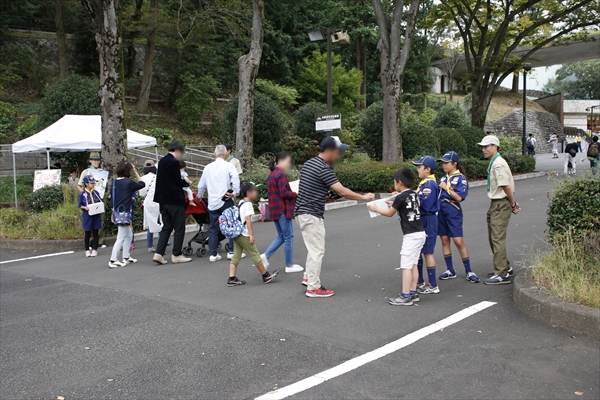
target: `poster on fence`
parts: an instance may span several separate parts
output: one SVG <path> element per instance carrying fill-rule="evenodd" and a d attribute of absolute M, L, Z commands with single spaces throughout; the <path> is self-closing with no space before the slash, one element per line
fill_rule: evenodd
<path fill-rule="evenodd" d="M 61 169 L 56 169 L 54 170 L 36 170 L 34 173 L 34 180 L 33 191 L 36 191 L 41 188 L 48 186 L 59 185 L 61 182 Z"/>
<path fill-rule="evenodd" d="M 89 168 L 88 170 L 88 175 L 94 177 L 96 181 L 95 189 L 99 194 L 101 198 L 104 198 L 105 193 L 107 185 L 109 175 L 108 171 Z"/>

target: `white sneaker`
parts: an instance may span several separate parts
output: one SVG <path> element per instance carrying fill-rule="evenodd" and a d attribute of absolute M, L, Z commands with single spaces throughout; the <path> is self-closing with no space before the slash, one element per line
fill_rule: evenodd
<path fill-rule="evenodd" d="M 193 260 L 190 258 L 186 257 L 182 255 L 177 255 L 179 256 L 172 256 L 171 262 L 174 264 L 181 263 L 185 263 L 190 262 Z"/>
<path fill-rule="evenodd" d="M 131 257 L 128 258 L 123 260 L 124 265 L 125 264 L 129 264 L 136 263 L 138 260 Z"/>
<path fill-rule="evenodd" d="M 115 261 L 109 261 L 108 266 L 112 269 L 123 267 L 125 266 L 125 264 L 117 260 Z"/>
<path fill-rule="evenodd" d="M 85 255 L 86 259 L 88 257 L 91 257 L 91 252 L 88 250 L 86 250 Z"/>
<path fill-rule="evenodd" d="M 210 256 L 209 259 L 210 262 L 215 262 L 220 260 L 223 258 L 218 254 L 215 256 Z"/>
<path fill-rule="evenodd" d="M 266 268 L 268 268 L 270 264 L 266 255 L 264 253 L 260 255 L 260 256 L 263 262 L 263 266 Z M 287 271 L 287 268 L 286 269 Z"/>
<path fill-rule="evenodd" d="M 231 260 L 232 258 L 233 260 L 233 253 L 228 253 L 227 255 L 227 259 Z M 241 256 L 242 259 L 246 257 L 246 253 L 242 253 Z"/>
<path fill-rule="evenodd" d="M 288 273 L 300 272 L 304 271 L 304 268 L 299 265 L 295 264 L 292 264 L 294 265 L 285 268 L 285 272 Z"/>

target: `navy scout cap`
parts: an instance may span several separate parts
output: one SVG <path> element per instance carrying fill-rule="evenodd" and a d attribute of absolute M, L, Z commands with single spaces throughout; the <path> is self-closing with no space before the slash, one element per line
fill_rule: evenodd
<path fill-rule="evenodd" d="M 424 156 L 419 159 L 419 160 L 411 162 L 415 165 L 425 165 L 425 166 L 430 168 L 432 171 L 436 169 L 437 163 L 436 165 L 436 160 L 431 156 Z"/>
<path fill-rule="evenodd" d="M 450 151 L 444 154 L 444 156 L 438 161 L 445 162 L 454 162 L 458 163 L 459 161 L 459 157 L 457 153 L 453 151 Z"/>

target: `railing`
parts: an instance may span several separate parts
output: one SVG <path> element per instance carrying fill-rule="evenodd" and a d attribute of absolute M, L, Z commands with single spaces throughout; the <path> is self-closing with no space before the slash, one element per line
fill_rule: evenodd
<path fill-rule="evenodd" d="M 200 177 L 204 168 L 208 163 L 197 162 L 194 158 L 194 154 L 192 152 L 186 151 L 186 167 L 188 174 L 193 176 Z M 127 151 L 130 158 L 135 158 L 141 164 L 144 160 L 149 159 L 158 161 L 163 156 L 159 154 L 157 158 L 156 152 L 142 149 L 131 149 Z M 195 155 L 198 157 L 206 157 L 203 155 Z M 137 165 L 139 163 L 133 163 Z"/>
<path fill-rule="evenodd" d="M 45 19 L 33 17 L 11 16 L 7 17 L 8 21 L 8 29 L 33 30 L 51 32 L 56 32 L 56 25 L 54 20 L 50 19 Z"/>

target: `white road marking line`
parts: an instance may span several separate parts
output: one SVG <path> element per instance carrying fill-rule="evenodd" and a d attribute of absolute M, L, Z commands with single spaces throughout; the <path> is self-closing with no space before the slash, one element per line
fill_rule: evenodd
<path fill-rule="evenodd" d="M 73 251 L 65 251 L 67 252 L 54 253 L 24 258 L 11 260 L 1 261 L 0 264 L 4 264 L 23 261 L 42 258 L 57 256 L 62 255 L 71 254 L 75 252 Z"/>
<path fill-rule="evenodd" d="M 403 348 L 408 346 L 429 335 L 444 328 L 454 324 L 496 304 L 495 302 L 484 301 L 460 311 L 444 319 L 416 331 L 379 348 L 349 360 L 339 365 L 292 384 L 267 393 L 254 400 L 279 400 L 296 394 L 323 383 L 329 380 L 342 375 L 368 363 L 376 360 Z"/>

